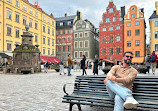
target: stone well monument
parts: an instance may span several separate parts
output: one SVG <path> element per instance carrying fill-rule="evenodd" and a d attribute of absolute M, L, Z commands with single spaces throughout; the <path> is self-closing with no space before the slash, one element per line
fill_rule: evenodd
<path fill-rule="evenodd" d="M 16 47 L 13 52 L 13 72 L 16 73 L 30 73 L 39 72 L 41 71 L 40 60 L 40 51 L 38 47 L 40 45 L 35 45 L 34 47 L 32 40 L 33 42 L 32 38 L 33 38 L 32 34 L 31 34 L 28 32 L 29 28 L 28 26 L 25 27 L 26 31 L 22 33 L 24 34 L 22 36 L 21 34 L 22 40 L 22 44 L 20 45 L 16 44 Z"/>

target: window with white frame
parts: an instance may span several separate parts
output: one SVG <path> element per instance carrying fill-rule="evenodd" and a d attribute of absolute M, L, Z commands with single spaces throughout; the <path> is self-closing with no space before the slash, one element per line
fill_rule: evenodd
<path fill-rule="evenodd" d="M 61 46 L 57 46 L 57 52 L 61 52 Z"/>
<path fill-rule="evenodd" d="M 63 22 L 60 22 L 60 26 L 63 26 Z"/>
<path fill-rule="evenodd" d="M 158 21 L 155 21 L 154 24 L 155 27 L 158 27 Z"/>
<path fill-rule="evenodd" d="M 87 51 L 84 52 L 86 58 L 89 58 L 89 52 Z"/>
<path fill-rule="evenodd" d="M 83 33 L 81 33 L 83 32 L 79 33 L 79 37 L 82 38 L 83 37 Z"/>
<path fill-rule="evenodd" d="M 155 39 L 158 39 L 158 31 L 156 31 L 154 32 L 155 36 Z"/>
<path fill-rule="evenodd" d="M 127 23 L 127 26 L 131 26 L 131 23 Z"/>
<path fill-rule="evenodd" d="M 77 58 L 78 58 L 78 52 L 76 50 L 74 53 L 74 57 Z"/>
<path fill-rule="evenodd" d="M 135 30 L 135 35 L 140 35 L 140 30 L 138 29 Z"/>
<path fill-rule="evenodd" d="M 48 34 L 50 34 L 50 28 L 48 26 Z"/>
<path fill-rule="evenodd" d="M 35 16 L 38 17 L 38 13 L 39 12 L 35 11 Z"/>
<path fill-rule="evenodd" d="M 32 15 L 33 11 L 32 8 L 29 8 L 29 13 L 31 13 Z"/>
<path fill-rule="evenodd" d="M 113 37 L 110 37 L 109 39 L 109 43 L 113 43 Z"/>
<path fill-rule="evenodd" d="M 85 32 L 84 35 L 86 37 L 88 37 L 88 32 Z"/>
<path fill-rule="evenodd" d="M 45 21 L 45 16 L 43 16 L 43 20 Z"/>
<path fill-rule="evenodd" d="M 54 46 L 54 39 L 52 39 L 52 46 Z"/>
<path fill-rule="evenodd" d="M 67 39 L 67 42 L 70 42 L 71 38 L 69 36 Z"/>
<path fill-rule="evenodd" d="M 23 10 L 27 11 L 27 6 L 23 4 Z"/>
<path fill-rule="evenodd" d="M 16 38 L 20 38 L 20 29 L 15 29 L 15 36 Z"/>
<path fill-rule="evenodd" d="M 52 29 L 52 36 L 54 36 L 54 29 Z"/>
<path fill-rule="evenodd" d="M 8 26 L 7 27 L 7 36 L 12 36 L 12 27 Z"/>
<path fill-rule="evenodd" d="M 158 44 L 155 44 L 155 51 L 158 52 Z"/>
<path fill-rule="evenodd" d="M 48 49 L 48 55 L 50 55 L 50 49 Z"/>
<path fill-rule="evenodd" d="M 135 51 L 135 57 L 140 57 L 140 51 Z"/>
<path fill-rule="evenodd" d="M 83 52 L 81 51 L 79 51 L 80 58 L 84 57 L 83 56 Z"/>
<path fill-rule="evenodd" d="M 71 25 L 71 21 L 68 21 L 67 24 L 68 26 Z"/>
<path fill-rule="evenodd" d="M 131 41 L 127 41 L 127 47 L 131 47 Z"/>
<path fill-rule="evenodd" d="M 131 30 L 127 30 L 127 36 L 131 36 Z"/>
<path fill-rule="evenodd" d="M 55 52 L 54 54 L 54 49 L 52 49 L 52 56 L 54 56 Z"/>
<path fill-rule="evenodd" d="M 45 25 L 43 25 L 43 32 L 45 32 Z"/>
<path fill-rule="evenodd" d="M 89 44 L 89 41 L 84 41 L 84 47 L 87 48 L 88 48 Z"/>
<path fill-rule="evenodd" d="M 38 22 L 35 21 L 35 29 L 38 29 Z"/>
<path fill-rule="evenodd" d="M 113 29 L 113 27 L 109 27 L 109 31 L 112 31 Z"/>
<path fill-rule="evenodd" d="M 110 8 L 109 11 L 109 13 L 113 13 L 113 8 Z"/>
<path fill-rule="evenodd" d="M 136 27 L 138 25 L 140 25 L 140 22 L 135 22 Z"/>
<path fill-rule="evenodd" d="M 65 38 L 62 38 L 62 43 L 65 43 Z"/>
<path fill-rule="evenodd" d="M 48 22 L 50 25 L 50 19 L 48 17 Z"/>
<path fill-rule="evenodd" d="M 106 23 L 109 23 L 110 21 L 110 19 L 108 18 L 106 18 Z"/>
<path fill-rule="evenodd" d="M 75 36 L 76 39 L 78 36 L 78 34 L 77 33 L 74 34 Z"/>
<path fill-rule="evenodd" d="M 20 2 L 17 0 L 15 2 L 15 6 L 20 7 Z"/>
<path fill-rule="evenodd" d="M 106 28 L 101 29 L 104 31 L 102 32 L 106 31 Z"/>
<path fill-rule="evenodd" d="M 12 19 L 12 11 L 9 9 L 7 9 L 7 19 L 13 20 Z"/>
<path fill-rule="evenodd" d="M 52 25 L 54 26 L 54 21 L 52 21 Z"/>
<path fill-rule="evenodd" d="M 12 51 L 12 43 L 7 43 L 7 51 Z"/>
<path fill-rule="evenodd" d="M 131 17 L 134 18 L 135 18 L 135 14 L 132 14 Z"/>
<path fill-rule="evenodd" d="M 78 41 L 75 41 L 74 43 L 74 47 L 77 48 L 78 48 Z"/>
<path fill-rule="evenodd" d="M 109 55 L 113 55 L 113 48 L 109 48 Z"/>
<path fill-rule="evenodd" d="M 102 49 L 102 55 L 106 55 L 106 49 Z"/>
<path fill-rule="evenodd" d="M 135 46 L 140 46 L 140 40 L 136 40 L 135 42 Z"/>
<path fill-rule="evenodd" d="M 32 27 L 32 21 L 34 20 L 30 19 L 29 20 L 29 27 Z"/>
<path fill-rule="evenodd" d="M 120 54 L 120 48 L 116 48 L 116 54 Z"/>
<path fill-rule="evenodd" d="M 83 48 L 83 41 L 79 41 L 79 48 Z"/>
<path fill-rule="evenodd" d="M 43 55 L 45 55 L 45 49 L 43 49 Z"/>
<path fill-rule="evenodd" d="M 59 38 L 57 38 L 57 43 L 60 43 L 61 41 L 61 39 Z"/>
<path fill-rule="evenodd" d="M 103 37 L 102 39 L 102 43 L 106 43 L 106 37 Z"/>
<path fill-rule="evenodd" d="M 35 34 L 35 42 L 38 42 L 38 36 L 39 35 Z"/>
<path fill-rule="evenodd" d="M 43 36 L 43 44 L 45 44 L 45 36 Z"/>
<path fill-rule="evenodd" d="M 66 52 L 66 46 L 64 46 L 66 45 L 62 46 L 62 51 L 65 52 Z"/>
<path fill-rule="evenodd" d="M 50 38 L 48 38 L 48 45 L 50 45 Z"/>
<path fill-rule="evenodd" d="M 118 26 L 117 25 L 116 30 L 120 30 L 120 26 Z"/>
<path fill-rule="evenodd" d="M 15 16 L 15 22 L 19 23 L 20 21 L 20 15 L 16 13 Z"/>
<path fill-rule="evenodd" d="M 71 45 L 68 45 L 67 48 L 68 52 L 71 52 Z"/>
<path fill-rule="evenodd" d="M 25 16 L 23 16 L 23 25 L 26 25 L 27 19 L 27 17 Z"/>
<path fill-rule="evenodd" d="M 113 17 L 113 22 L 116 22 L 117 20 L 117 18 L 115 17 Z"/>
<path fill-rule="evenodd" d="M 116 36 L 116 42 L 120 42 L 120 36 Z"/>

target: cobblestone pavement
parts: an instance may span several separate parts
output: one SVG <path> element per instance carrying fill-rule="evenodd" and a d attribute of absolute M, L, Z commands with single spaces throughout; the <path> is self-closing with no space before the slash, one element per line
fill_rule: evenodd
<path fill-rule="evenodd" d="M 0 111 L 68 111 L 69 107 L 69 104 L 63 103 L 62 102 L 62 98 L 64 95 L 63 89 L 63 85 L 67 83 L 73 83 L 68 86 L 69 89 L 71 89 L 67 92 L 71 93 L 73 89 L 73 85 L 75 78 L 77 75 L 81 75 L 82 72 L 74 72 L 72 69 L 72 76 L 62 75 L 52 70 L 51 69 L 48 73 L 44 73 L 44 72 L 36 74 L 25 74 L 27 75 L 19 74 L 2 74 L 2 72 L 0 72 Z M 81 106 L 83 111 L 112 111 L 112 109 L 108 109 L 95 107 L 85 106 Z M 88 75 L 92 75 L 92 70 L 87 70 Z M 73 106 L 73 111 L 78 111 L 77 106 Z M 103 74 L 103 73 L 100 69 L 99 74 Z"/>

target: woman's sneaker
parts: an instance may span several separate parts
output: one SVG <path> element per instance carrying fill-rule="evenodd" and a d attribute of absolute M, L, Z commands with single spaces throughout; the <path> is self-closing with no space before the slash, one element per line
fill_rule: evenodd
<path fill-rule="evenodd" d="M 124 103 L 124 107 L 127 109 L 137 108 L 135 107 L 137 107 L 139 103 L 132 97 L 128 97 Z"/>

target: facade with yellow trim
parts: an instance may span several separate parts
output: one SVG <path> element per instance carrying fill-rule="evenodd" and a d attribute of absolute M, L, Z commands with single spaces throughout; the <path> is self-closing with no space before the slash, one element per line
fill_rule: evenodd
<path fill-rule="evenodd" d="M 151 36 L 150 41 L 150 52 L 156 51 L 155 52 L 158 56 L 158 2 L 156 2 L 155 5 L 156 5 L 156 9 L 150 17 L 149 19 L 150 29 Z"/>
<path fill-rule="evenodd" d="M 146 42 L 145 27 L 146 29 L 144 14 L 144 9 L 139 9 L 136 5 L 132 5 L 129 9 L 127 13 L 124 18 L 124 52 L 128 51 L 132 51 L 134 55 L 132 56 L 134 57 L 132 61 L 132 63 L 143 63 L 144 61 L 146 46 Z"/>
<path fill-rule="evenodd" d="M 34 36 L 33 39 L 33 45 L 34 45 L 38 44 L 41 52 L 41 55 L 45 55 L 56 56 L 56 22 L 53 16 L 53 14 L 49 15 L 43 11 L 42 10 L 38 5 L 38 3 L 37 1 L 35 5 L 33 5 L 27 0 L 0 0 L 0 51 L 12 56 L 12 51 L 14 50 L 15 46 L 15 44 L 21 44 L 21 40 L 22 40 L 21 36 L 25 30 L 25 25 L 29 25 L 29 32 Z"/>

